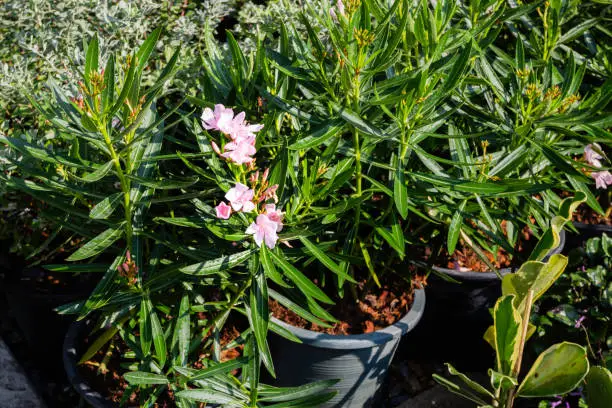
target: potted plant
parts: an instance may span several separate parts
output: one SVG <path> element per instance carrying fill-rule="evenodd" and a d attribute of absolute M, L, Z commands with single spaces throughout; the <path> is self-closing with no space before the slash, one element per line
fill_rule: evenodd
<path fill-rule="evenodd" d="M 562 35 L 562 30 L 571 31 L 572 25 L 553 24 L 552 20 L 565 22 L 577 14 L 574 7 L 562 8 L 559 3 L 549 2 L 540 14 L 526 8 L 521 22 L 529 22 L 529 27 L 506 20 L 490 38 L 492 46 L 482 48 L 470 67 L 469 76 L 458 89 L 457 109 L 464 115 L 450 116 L 445 147 L 429 152 L 431 160 L 438 164 L 437 173 L 452 175 L 453 182 L 439 188 L 439 194 L 432 194 L 428 215 L 441 224 L 425 227 L 437 233 L 429 243 L 432 253 L 428 260 L 434 272 L 429 278 L 429 307 L 421 328 L 425 330 L 446 322 L 450 334 L 468 326 L 472 330 L 462 330 L 455 352 L 444 346 L 454 358 L 463 350 L 482 341 L 475 335 L 488 325 L 490 318 L 489 310 L 501 292 L 501 275 L 516 269 L 529 255 L 531 249 L 548 225 L 547 221 L 556 214 L 562 199 L 577 192 L 584 194 L 588 208 L 595 214 L 603 215 L 605 211 L 596 199 L 591 186 L 596 180 L 589 176 L 601 174 L 600 186 L 605 176 L 596 169 L 598 162 L 588 163 L 579 158 L 598 139 L 598 132 L 606 132 L 602 117 L 606 116 L 607 96 L 599 92 L 584 74 L 588 64 L 580 66 L 571 56 L 563 58 L 562 44 L 574 37 Z M 506 12 L 512 14 L 522 12 L 518 7 Z M 581 32 L 588 27 L 581 25 L 575 32 Z M 476 345 L 474 351 L 485 350 Z M 561 230 L 561 243 L 565 234 Z M 560 252 L 562 245 L 553 251 Z"/>
<path fill-rule="evenodd" d="M 53 208 L 69 229 L 87 239 L 67 260 L 69 264 L 45 266 L 55 272 L 103 273 L 88 298 L 57 308 L 61 313 L 76 315 L 79 320 L 71 326 L 64 345 L 64 361 L 69 379 L 85 400 L 97 407 L 117 406 L 126 404 L 196 406 L 198 401 L 227 406 L 264 406 L 279 402 L 311 400 L 313 405 L 331 398 L 334 393 L 326 390 L 335 380 L 324 381 L 295 388 L 280 389 L 259 383 L 260 355 L 254 334 L 232 315 L 231 326 L 227 322 L 230 312 L 241 307 L 251 283 L 240 271 L 232 279 L 218 267 L 216 276 L 190 276 L 180 270 L 190 270 L 189 264 L 198 261 L 217 266 L 224 258 L 211 261 L 210 256 L 219 256 L 219 251 L 202 247 L 194 251 L 184 236 L 153 221 L 153 217 L 172 214 L 172 206 L 180 207 L 180 202 L 203 195 L 171 194 L 173 190 L 186 189 L 198 179 L 183 166 L 161 166 L 159 161 L 185 158 L 179 154 L 162 154 L 169 126 L 166 121 L 178 108 L 158 114 L 156 101 L 175 69 L 178 53 L 174 54 L 165 68 L 158 73 L 156 82 L 146 88 L 140 77 L 162 31 L 155 30 L 139 49 L 123 60 L 109 55 L 103 70 L 97 36 L 88 43 L 82 80 L 72 99 L 54 87 L 56 100 L 47 107 L 31 100 L 57 130 L 61 143 L 54 150 L 41 148 L 18 139 L 3 137 L 2 141 L 25 157 L 34 157 L 52 165 L 44 172 L 34 171 L 14 162 L 19 172 L 1 177 L 8 187 L 25 191 Z M 208 235 L 199 244 L 214 243 Z M 271 323 L 271 328 L 288 335 Z"/>

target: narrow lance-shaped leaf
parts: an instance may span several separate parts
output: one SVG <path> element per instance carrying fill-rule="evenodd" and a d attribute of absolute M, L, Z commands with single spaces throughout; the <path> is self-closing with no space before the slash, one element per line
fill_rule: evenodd
<path fill-rule="evenodd" d="M 405 184 L 405 180 L 404 176 L 403 167 L 400 160 L 398 160 L 398 165 L 395 173 L 394 186 L 393 192 L 395 205 L 401 217 L 405 219 L 408 214 L 408 204 L 407 189 Z"/>
<path fill-rule="evenodd" d="M 89 43 L 87 48 L 84 74 L 86 82 L 89 84 L 90 82 L 92 72 L 96 72 L 98 69 L 99 45 L 98 37 L 96 32 L 92 38 Z"/>
<path fill-rule="evenodd" d="M 120 203 L 124 193 L 118 192 L 107 197 L 94 206 L 91 210 L 89 216 L 94 219 L 107 219 L 115 210 Z"/>
<path fill-rule="evenodd" d="M 263 272 L 259 271 L 254 278 L 251 285 L 248 312 L 248 316 L 257 344 L 257 350 L 262 361 L 272 376 L 276 376 L 267 340 L 267 336 L 269 320 L 268 297 L 267 285 L 265 276 Z"/>
<path fill-rule="evenodd" d="M 223 256 L 215 259 L 198 263 L 181 268 L 180 271 L 187 274 L 194 275 L 205 275 L 214 274 L 234 267 L 248 260 L 252 254 L 252 250 L 249 249 L 235 254 Z"/>
<path fill-rule="evenodd" d="M 161 367 L 164 367 L 165 365 L 167 355 L 166 344 L 164 333 L 157 314 L 151 304 L 149 302 L 149 307 L 151 310 L 150 316 L 152 332 L 153 336 L 153 341 L 155 348 L 155 353 Z"/>
<path fill-rule="evenodd" d="M 175 335 L 178 340 L 178 361 L 181 366 L 187 365 L 190 342 L 190 307 L 189 296 L 186 292 L 181 299 L 175 330 Z"/>
<path fill-rule="evenodd" d="M 280 256 L 274 252 L 270 251 L 270 254 L 275 263 L 284 271 L 287 276 L 305 295 L 310 296 L 325 303 L 334 304 L 334 302 L 318 287 L 302 273 L 284 259 L 284 256 Z"/>
<path fill-rule="evenodd" d="M 463 200 L 459 207 L 453 216 L 450 224 L 447 239 L 447 249 L 449 254 L 453 254 L 455 250 L 460 234 L 463 222 L 463 216 L 462 212 L 464 211 L 467 201 L 468 200 Z"/>
<path fill-rule="evenodd" d="M 139 322 L 140 338 L 141 350 L 143 355 L 149 355 L 152 343 L 152 329 L 150 316 L 151 312 L 148 299 L 143 298 L 141 302 L 140 315 Z"/>
<path fill-rule="evenodd" d="M 162 384 L 167 384 L 168 382 L 167 378 L 164 375 L 146 372 L 136 371 L 124 374 L 124 379 L 131 384 L 147 385 Z"/>
<path fill-rule="evenodd" d="M 123 235 L 123 223 L 117 226 L 109 228 L 98 235 L 80 248 L 67 259 L 67 261 L 77 261 L 89 258 L 102 252 L 109 247 Z"/>
<path fill-rule="evenodd" d="M 334 273 L 340 276 L 344 279 L 354 283 L 357 283 L 352 276 L 348 274 L 338 265 L 313 243 L 307 238 L 303 236 L 300 236 L 299 239 L 304 245 L 307 250 L 314 256 L 327 268 Z"/>

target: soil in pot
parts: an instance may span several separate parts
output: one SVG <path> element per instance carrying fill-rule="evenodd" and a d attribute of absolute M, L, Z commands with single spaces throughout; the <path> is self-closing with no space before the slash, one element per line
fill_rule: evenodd
<path fill-rule="evenodd" d="M 301 317 L 291 310 L 283 306 L 273 299 L 269 301 L 270 311 L 274 317 L 293 326 L 317 332 L 333 335 L 344 335 L 370 333 L 392 325 L 399 320 L 408 312 L 413 301 L 413 291 L 412 284 L 398 277 L 395 282 L 382 283 L 380 287 L 373 285 L 371 281 L 361 281 L 356 287 L 356 299 L 354 299 L 348 291 L 344 299 L 336 299 L 336 304 L 327 311 L 338 320 L 329 327 L 320 326 Z"/>
<path fill-rule="evenodd" d="M 130 389 L 127 381 L 123 377 L 123 373 L 130 371 L 121 366 L 128 361 L 120 357 L 130 350 L 117 334 L 112 340 L 112 343 L 108 343 L 89 360 L 77 367 L 77 372 L 80 380 L 86 383 L 91 388 L 99 393 L 114 406 L 123 406 L 132 407 L 141 406 L 144 401 L 140 401 L 140 395 L 137 387 Z M 240 336 L 240 332 L 237 325 L 228 322 L 221 333 L 220 342 L 222 347 L 221 356 L 221 362 L 239 358 L 242 354 L 243 345 L 229 348 L 225 347 Z M 156 408 L 171 408 L 176 406 L 172 390 L 168 390 L 158 397 Z M 206 354 L 201 354 L 199 359 L 193 363 L 191 368 L 198 369 L 204 368 L 203 360 L 211 357 Z M 96 337 L 91 338 L 87 337 L 82 341 L 80 352 L 82 354 Z M 200 312 L 199 320 L 206 320 L 206 316 Z M 209 337 L 203 337 L 202 344 L 207 341 Z"/>
<path fill-rule="evenodd" d="M 454 253 L 450 256 L 443 245 L 440 253 L 429 257 L 426 252 L 423 257 L 428 263 L 462 272 L 491 272 L 491 268 L 473 249 L 462 240 L 460 240 Z M 521 231 L 514 247 L 515 256 L 510 255 L 502 246 L 496 246 L 496 253 L 484 252 L 488 260 L 497 270 L 520 266 L 522 260 L 526 260 L 538 241 L 537 237 L 533 235 L 529 227 L 525 226 Z M 505 232 L 505 223 L 501 222 L 501 227 Z"/>

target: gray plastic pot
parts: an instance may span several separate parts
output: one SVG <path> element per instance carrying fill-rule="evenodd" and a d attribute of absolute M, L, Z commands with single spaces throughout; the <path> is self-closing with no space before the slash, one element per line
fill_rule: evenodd
<path fill-rule="evenodd" d="M 334 398 L 319 407 L 326 408 L 337 408 L 344 407 L 357 408 L 377 406 L 378 392 L 385 379 L 389 367 L 402 336 L 413 329 L 420 320 L 425 308 L 425 290 L 415 290 L 413 306 L 402 319 L 387 328 L 370 333 L 355 335 L 331 335 L 294 327 L 273 317 L 274 322 L 288 330 L 300 339 L 303 343 L 296 343 L 275 335 L 269 339 L 277 376 L 276 386 L 298 386 L 314 381 L 332 379 L 341 380 L 332 388 L 338 392 Z"/>

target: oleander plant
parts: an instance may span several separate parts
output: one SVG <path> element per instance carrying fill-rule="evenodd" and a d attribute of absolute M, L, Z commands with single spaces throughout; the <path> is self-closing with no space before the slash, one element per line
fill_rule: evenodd
<path fill-rule="evenodd" d="M 566 403 L 568 393 L 582 392 L 590 407 L 604 405 L 612 383 L 609 364 L 610 238 L 606 235 L 589 242 L 571 263 L 584 264 L 584 271 L 563 273 L 569 258 L 559 254 L 546 258 L 558 245 L 576 210 L 605 219 L 609 211 L 612 82 L 611 78 L 612 6 L 609 1 L 302 0 L 236 1 L 62 1 L 56 7 L 47 0 L 31 0 L 21 12 L 14 0 L 0 4 L 0 92 L 0 206 L 0 237 L 32 264 L 41 264 L 51 273 L 89 277 L 94 289 L 86 297 L 56 308 L 82 328 L 74 369 L 80 378 L 106 388 L 96 390 L 116 406 L 169 407 L 289 407 L 374 406 L 381 401 L 348 402 L 357 391 L 343 385 L 346 378 L 309 378 L 297 384 L 285 385 L 276 338 L 313 345 L 311 338 L 364 340 L 387 335 L 405 316 L 417 314 L 430 271 L 448 264 L 458 271 L 496 272 L 502 295 L 491 310 L 494 323 L 484 336 L 497 353 L 489 390 L 449 366 L 449 373 L 461 386 L 440 375 L 434 379 L 482 407 L 512 407 L 517 397 L 555 398 L 542 404 Z M 521 368 L 527 339 L 534 335 L 538 356 L 527 374 Z M 573 339 L 550 347 L 542 339 L 560 324 L 566 325 L 555 339 Z M 387 368 L 373 370 L 364 360 L 364 378 L 384 377 Z M 59 241 L 53 257 L 40 255 Z M 475 262 L 463 265 L 460 254 Z M 396 345 L 384 364 L 390 365 Z"/>

